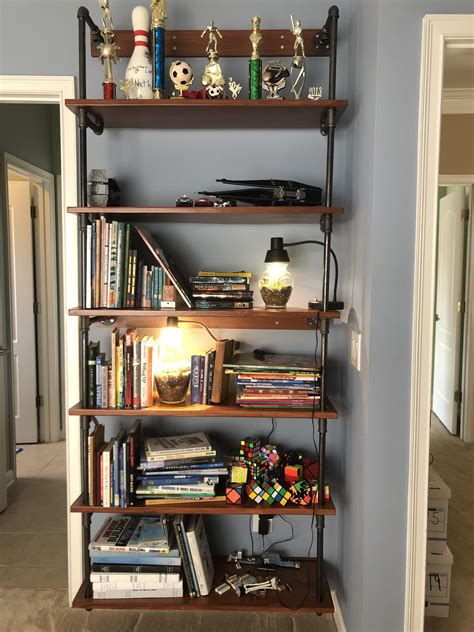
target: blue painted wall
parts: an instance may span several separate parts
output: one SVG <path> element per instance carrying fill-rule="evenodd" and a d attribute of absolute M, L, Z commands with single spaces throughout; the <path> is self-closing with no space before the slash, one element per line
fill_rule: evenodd
<path fill-rule="evenodd" d="M 409 418 L 409 399 L 419 74 L 422 18 L 426 13 L 472 12 L 471 1 L 347 0 L 341 4 L 338 96 L 350 98 L 350 107 L 336 134 L 335 204 L 346 205 L 346 214 L 335 221 L 334 246 L 341 262 L 341 296 L 346 302 L 345 319 L 333 326 L 330 341 L 332 394 L 341 412 L 340 421 L 328 425 L 328 464 L 338 515 L 327 521 L 325 553 L 333 587 L 337 590 L 347 629 L 353 632 L 397 632 L 403 630 Z M 90 167 L 104 167 L 122 182 L 126 199 L 136 204 L 171 201 L 179 194 L 211 186 L 216 177 L 281 176 L 322 183 L 325 165 L 325 141 L 314 131 L 192 131 L 167 130 L 161 133 L 118 131 L 90 140 Z M 0 0 L 0 74 L 77 74 L 75 1 Z M 244 267 L 259 275 L 270 235 L 281 235 L 292 240 L 319 234 L 315 226 L 293 225 L 220 226 L 163 224 L 154 229 L 189 273 L 200 267 Z M 323 24 L 328 6 L 309 0 L 266 0 L 230 2 L 174 0 L 170 5 L 169 28 L 203 28 L 212 16 L 221 28 L 247 28 L 251 15 L 262 15 L 264 28 L 287 27 L 290 11 L 309 27 Z M 309 248 L 292 251 L 292 265 L 297 283 L 293 304 L 303 305 L 311 294 L 320 294 L 321 253 Z M 256 346 L 278 350 L 305 351 L 313 344 L 310 333 L 289 332 L 277 336 L 271 332 L 242 332 L 240 336 L 251 349 Z M 210 531 L 219 533 L 222 550 L 249 545 L 247 520 L 213 519 Z M 250 420 L 229 424 L 224 420 L 202 420 L 201 428 L 236 439 L 250 432 L 264 436 L 271 422 Z M 302 448 L 311 442 L 311 426 L 305 421 L 279 421 L 275 441 Z M 358 373 L 348 365 L 350 327 L 362 332 L 362 371 Z M 309 542 L 308 520 L 294 519 L 296 541 L 284 550 L 306 555 Z M 112 0 L 111 5 L 116 28 L 128 28 L 132 1 Z M 96 60 L 88 60 L 88 95 L 99 97 L 102 70 Z M 308 83 L 326 86 L 327 64 L 324 60 L 310 60 Z M 223 60 L 224 72 L 245 84 L 244 60 Z M 160 420 L 159 428 L 169 431 L 189 428 L 190 420 Z M 95 1 L 85 3 L 97 21 L 100 13 Z M 286 537 L 286 526 L 276 524 L 275 538 Z M 115 76 L 122 79 L 127 63 L 122 59 Z M 199 76 L 203 61 L 193 60 L 194 73 Z M 4 24 L 21 24 L 21 30 L 5 28 Z M 24 45 L 17 47 L 19 31 Z"/>

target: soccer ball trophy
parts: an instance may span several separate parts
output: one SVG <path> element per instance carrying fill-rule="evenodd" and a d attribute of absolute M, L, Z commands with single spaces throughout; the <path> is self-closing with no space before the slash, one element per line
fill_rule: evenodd
<path fill-rule="evenodd" d="M 188 63 L 178 60 L 172 63 L 169 71 L 169 75 L 178 95 L 174 92 L 171 98 L 180 99 L 184 98 L 182 93 L 188 90 L 194 80 L 193 72 L 191 67 Z"/>

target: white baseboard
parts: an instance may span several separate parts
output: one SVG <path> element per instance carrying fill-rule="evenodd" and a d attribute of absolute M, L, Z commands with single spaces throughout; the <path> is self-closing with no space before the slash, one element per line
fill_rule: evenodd
<path fill-rule="evenodd" d="M 338 632 L 347 632 L 338 600 L 337 596 L 336 591 L 331 591 L 331 594 L 334 606 L 334 619 Z"/>

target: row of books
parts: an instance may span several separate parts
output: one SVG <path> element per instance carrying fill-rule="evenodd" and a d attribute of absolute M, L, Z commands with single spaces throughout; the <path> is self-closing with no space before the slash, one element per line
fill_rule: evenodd
<path fill-rule="evenodd" d="M 137 476 L 136 498 L 143 500 L 145 505 L 164 504 L 194 500 L 210 501 L 216 498 L 216 490 L 228 474 L 228 470 L 216 448 L 207 434 L 201 432 L 170 437 L 150 438 L 144 439 L 140 470 Z"/>
<path fill-rule="evenodd" d="M 192 355 L 191 361 L 190 400 L 191 404 L 219 404 L 227 399 L 229 387 L 229 377 L 224 371 L 224 363 L 229 362 L 233 355 L 236 344 L 234 340 L 219 340 L 215 342 L 215 347 L 203 355 Z"/>
<path fill-rule="evenodd" d="M 141 420 L 136 420 L 128 432 L 123 430 L 106 442 L 104 436 L 104 425 L 94 421 L 94 426 L 88 438 L 88 498 L 90 506 L 116 507 L 126 507 L 131 506 L 135 503 L 136 478 L 140 455 Z"/>
<path fill-rule="evenodd" d="M 236 356 L 233 361 L 225 364 L 226 374 L 236 375 L 236 404 L 244 408 L 255 409 L 287 409 L 310 410 L 319 408 L 320 402 L 320 371 L 317 367 L 313 356 L 306 356 L 275 354 L 267 354 L 262 358 L 256 358 L 254 354 L 241 354 Z"/>
<path fill-rule="evenodd" d="M 108 222 L 103 215 L 86 226 L 86 308 L 107 308 L 111 309 L 124 308 L 173 309 L 177 307 L 177 302 L 182 301 L 188 308 L 192 307 L 191 291 L 185 279 L 170 256 L 162 249 L 151 234 L 141 227 L 118 221 Z"/>
<path fill-rule="evenodd" d="M 153 405 L 154 395 L 153 369 L 156 351 L 156 342 L 152 336 L 139 336 L 134 329 L 129 329 L 120 337 L 118 328 L 114 328 L 111 334 L 111 359 L 107 361 L 105 353 L 100 353 L 100 342 L 90 342 L 88 352 L 88 408 L 105 409 L 140 409 Z"/>
<path fill-rule="evenodd" d="M 253 307 L 253 291 L 250 290 L 250 286 L 251 272 L 221 272 L 201 271 L 195 276 L 190 278 L 191 289 L 196 309 L 247 309 Z"/>
<path fill-rule="evenodd" d="M 91 580 L 94 599 L 147 598 L 183 597 L 183 571 L 191 598 L 209 594 L 213 581 L 214 569 L 203 519 L 200 515 L 187 516 L 175 515 L 176 516 L 132 517 L 112 517 L 107 519 L 96 534 L 89 545 L 89 552 L 91 563 Z"/>

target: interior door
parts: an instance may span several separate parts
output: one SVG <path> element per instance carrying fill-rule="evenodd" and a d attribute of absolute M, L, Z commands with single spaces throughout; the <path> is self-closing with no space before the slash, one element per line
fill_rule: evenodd
<path fill-rule="evenodd" d="M 37 384 L 35 324 L 34 307 L 34 269 L 32 229 L 30 208 L 31 202 L 30 181 L 9 168 L 8 173 L 8 196 L 10 251 L 11 311 L 12 362 L 13 382 L 13 398 L 16 434 L 16 443 L 36 443 L 38 439 L 38 422 L 36 402 Z"/>
<path fill-rule="evenodd" d="M 441 199 L 439 209 L 438 253 L 437 272 L 436 315 L 433 384 L 433 411 L 451 433 L 457 434 L 458 405 L 455 399 L 455 391 L 459 388 L 460 374 L 462 319 L 460 303 L 463 299 L 464 230 L 465 223 L 462 219 L 462 212 L 465 207 L 465 187 L 459 187 Z"/>

